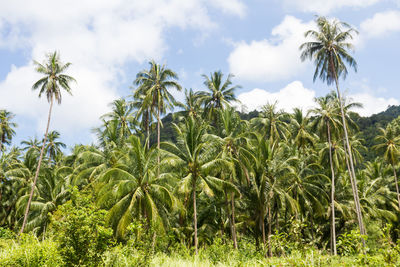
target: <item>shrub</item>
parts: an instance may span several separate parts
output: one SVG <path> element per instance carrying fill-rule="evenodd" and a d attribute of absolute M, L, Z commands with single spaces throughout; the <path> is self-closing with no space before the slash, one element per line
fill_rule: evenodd
<path fill-rule="evenodd" d="M 365 248 L 363 246 L 362 241 L 362 237 L 365 241 L 367 237 L 360 234 L 358 230 L 353 230 L 349 233 L 345 233 L 339 236 L 338 238 L 337 247 L 337 251 L 339 255 L 346 256 L 357 255 L 357 254 L 365 252 Z"/>
<path fill-rule="evenodd" d="M 113 244 L 112 234 L 113 233 L 111 228 L 106 227 L 105 220 L 106 211 L 98 209 L 90 200 L 88 197 L 74 190 L 70 201 L 59 207 L 52 217 L 52 227 L 55 235 L 55 239 L 58 243 L 58 247 L 64 260 L 67 265 L 79 265 L 96 266 L 100 262 L 102 254 Z"/>
<path fill-rule="evenodd" d="M 7 246 L 0 249 L 0 266 L 46 266 L 62 266 L 63 262 L 62 258 L 60 254 L 57 250 L 57 244 L 51 240 L 47 240 L 40 242 L 36 237 L 31 234 L 22 234 L 18 242 L 11 239 L 7 240 Z"/>

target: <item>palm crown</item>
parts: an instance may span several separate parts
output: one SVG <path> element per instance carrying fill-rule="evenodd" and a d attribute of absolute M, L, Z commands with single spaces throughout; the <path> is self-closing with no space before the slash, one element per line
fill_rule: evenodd
<path fill-rule="evenodd" d="M 333 83 L 339 76 L 345 78 L 348 72 L 345 62 L 357 72 L 357 64 L 353 57 L 348 53 L 347 49 L 353 49 L 353 45 L 347 42 L 348 39 L 353 39 L 353 34 L 358 32 L 346 23 L 335 20 L 331 22 L 326 17 L 318 17 L 316 21 L 318 29 L 318 31 L 310 30 L 305 33 L 305 37 L 311 37 L 313 41 L 304 43 L 300 46 L 300 50 L 302 50 L 301 59 L 303 61 L 307 59 L 315 60 L 316 69 L 313 77 L 314 81 L 319 77 L 329 85 Z"/>

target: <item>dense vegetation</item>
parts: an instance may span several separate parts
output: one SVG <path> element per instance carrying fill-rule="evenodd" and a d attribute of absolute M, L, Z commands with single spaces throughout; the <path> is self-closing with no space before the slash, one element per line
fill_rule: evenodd
<path fill-rule="evenodd" d="M 167 265 L 258 265 L 274 264 L 305 265 L 394 265 L 400 263 L 399 221 L 400 197 L 397 180 L 400 138 L 400 118 L 395 119 L 399 111 L 398 107 L 390 107 L 386 112 L 364 119 L 350 110 L 360 104 L 343 99 L 340 94 L 339 78 L 348 74 L 344 62 L 355 68 L 357 63 L 345 50 L 351 45 L 345 42 L 353 32 L 345 23 L 317 18 L 319 32 L 309 31 L 306 36 L 315 38 L 313 42 L 302 44 L 302 59 L 316 60 L 316 71 L 314 77 L 335 84 L 337 91 L 315 99 L 316 107 L 307 111 L 296 109 L 289 113 L 278 110 L 276 103 L 267 104 L 260 110 L 243 115 L 230 106 L 236 101 L 235 90 L 239 87 L 232 84 L 231 75 L 225 76 L 219 71 L 204 76 L 204 91 L 185 90 L 185 101 L 179 104 L 169 92 L 171 88 L 182 90 L 175 72 L 151 60 L 149 68 L 138 73 L 133 83 L 135 88 L 131 97 L 118 99 L 111 103 L 111 111 L 101 117 L 102 125 L 94 130 L 99 142 L 89 145 L 75 145 L 68 154 L 57 131 L 49 131 L 53 102 L 61 103 L 62 90 L 69 92 L 73 78 L 65 74 L 70 64 L 62 64 L 57 53 L 50 54 L 44 63 L 36 62 L 37 71 L 45 76 L 32 86 L 50 102 L 48 122 L 43 140 L 25 140 L 18 147 L 11 142 L 17 128 L 12 111 L 0 110 L 0 266 L 102 265 L 106 266 Z M 180 111 L 163 116 L 175 107 L 179 107 Z M 334 38 L 328 43 L 322 36 Z"/>

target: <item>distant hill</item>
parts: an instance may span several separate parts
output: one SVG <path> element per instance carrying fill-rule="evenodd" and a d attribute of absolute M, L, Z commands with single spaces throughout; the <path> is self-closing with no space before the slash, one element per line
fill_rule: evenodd
<path fill-rule="evenodd" d="M 359 138 L 363 139 L 363 144 L 367 147 L 368 151 L 362 153 L 366 160 L 373 160 L 377 156 L 376 152 L 372 148 L 372 146 L 375 145 L 374 139 L 378 133 L 378 127 L 385 127 L 394 119 L 400 116 L 400 106 L 389 106 L 386 110 L 377 114 L 372 115 L 368 117 L 362 117 L 356 113 L 352 113 L 352 117 L 359 127 Z M 175 132 L 172 122 L 178 123 L 177 117 L 181 116 L 185 116 L 185 111 L 179 111 L 179 112 L 167 114 L 162 120 L 163 125 L 161 137 L 161 141 L 170 141 L 175 142 L 176 140 Z M 239 113 L 241 119 L 245 120 L 249 120 L 253 118 L 258 117 L 259 112 L 255 110 L 248 113 Z M 150 141 L 152 144 L 156 143 L 157 137 L 155 129 L 155 125 L 153 125 L 153 129 Z"/>
<path fill-rule="evenodd" d="M 353 118 L 359 127 L 360 132 L 359 135 L 360 138 L 364 139 L 364 145 L 368 148 L 368 152 L 363 153 L 366 160 L 373 160 L 377 155 L 375 151 L 371 148 L 376 144 L 374 138 L 377 136 L 379 127 L 385 128 L 392 120 L 400 116 L 400 106 L 389 106 L 386 111 L 381 112 L 377 114 L 372 115 L 369 117 L 362 117 L 357 114 L 353 114 Z"/>

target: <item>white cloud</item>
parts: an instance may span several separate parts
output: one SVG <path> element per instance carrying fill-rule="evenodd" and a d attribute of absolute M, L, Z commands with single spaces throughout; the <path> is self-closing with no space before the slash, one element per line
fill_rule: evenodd
<path fill-rule="evenodd" d="M 285 7 L 294 8 L 303 12 L 307 12 L 316 13 L 320 14 L 325 15 L 335 10 L 342 8 L 349 7 L 358 8 L 362 8 L 370 6 L 382 1 L 383 0 L 284 0 L 283 3 Z"/>
<path fill-rule="evenodd" d="M 259 41 L 253 41 L 249 43 L 243 41 L 236 44 L 234 49 L 229 56 L 228 60 L 230 71 L 236 75 L 241 79 L 266 82 L 286 79 L 295 76 L 307 67 L 307 64 L 301 64 L 299 47 L 305 40 L 304 33 L 308 30 L 314 27 L 314 22 L 310 22 L 304 23 L 300 20 L 292 16 L 286 16 L 280 25 L 276 26 L 271 32 L 272 38 Z"/>
<path fill-rule="evenodd" d="M 286 111 L 287 112 L 292 112 L 293 108 L 302 108 L 303 110 L 307 110 L 315 105 L 313 100 L 315 96 L 315 91 L 305 88 L 300 81 L 294 81 L 282 89 L 277 92 L 270 92 L 266 90 L 262 89 L 256 88 L 248 92 L 242 93 L 238 95 L 238 100 L 240 100 L 242 105 L 246 107 L 247 111 L 260 110 L 262 106 L 268 103 L 273 104 L 271 103 L 277 102 L 277 107 Z"/>
<path fill-rule="evenodd" d="M 68 73 L 79 82 L 72 87 L 74 97 L 65 95 L 61 106 L 55 106 L 51 128 L 60 130 L 70 137 L 84 134 L 88 135 L 87 130 L 99 122 L 98 117 L 108 110 L 107 104 L 118 97 L 116 89 L 121 83 L 120 79 L 125 77 L 123 65 L 130 62 L 141 62 L 153 58 L 159 61 L 167 48 L 165 32 L 172 27 L 197 30 L 202 35 L 218 27 L 208 13 L 213 8 L 237 16 L 243 16 L 246 8 L 241 1 L 237 0 L 230 6 L 228 1 L 194 0 L 115 0 L 111 1 L 105 0 L 94 1 L 90 0 L 82 0 L 78 2 L 62 0 L 56 2 L 49 0 L 26 1 L 15 0 L 0 4 L 0 48 L 12 50 L 18 49 L 25 52 L 33 59 L 41 61 L 46 53 L 57 49 L 61 54 L 61 59 L 73 63 Z M 31 85 L 40 77 L 34 73 L 32 64 L 28 62 L 26 66 L 13 67 L 6 79 L 0 82 L 0 107 L 5 107 L 19 116 L 32 119 L 31 126 L 43 133 L 47 117 L 48 106 L 45 100 L 37 100 L 37 92 L 30 92 Z"/>
<path fill-rule="evenodd" d="M 237 0 L 211 0 L 210 3 L 212 5 L 218 8 L 221 8 L 223 12 L 230 14 L 237 15 L 240 17 L 244 17 L 246 13 L 246 7 L 241 1 Z"/>
<path fill-rule="evenodd" d="M 364 38 L 374 38 L 379 37 L 395 32 L 400 32 L 400 11 L 394 10 L 388 10 L 390 11 L 376 13 L 373 17 L 366 20 L 361 23 L 360 26 L 361 33 Z"/>
<path fill-rule="evenodd" d="M 238 107 L 247 111 L 260 110 L 262 106 L 268 103 L 272 103 L 277 102 L 278 109 L 282 109 L 287 112 L 292 112 L 294 108 L 300 108 L 305 111 L 316 106 L 314 102 L 316 95 L 315 91 L 304 87 L 300 81 L 295 81 L 276 92 L 272 92 L 262 89 L 256 88 L 248 92 L 242 93 L 238 95 L 238 99 L 241 101 L 242 107 Z M 380 112 L 386 110 L 389 105 L 399 105 L 400 103 L 397 99 L 391 98 L 378 97 L 368 92 L 360 92 L 362 93 L 351 94 L 347 97 L 354 102 L 359 102 L 363 104 L 363 108 L 352 109 L 357 112 L 362 116 L 369 116 Z"/>
<path fill-rule="evenodd" d="M 358 113 L 362 116 L 368 116 L 384 111 L 388 108 L 389 105 L 399 105 L 400 103 L 397 99 L 391 98 L 389 98 L 377 97 L 369 93 L 359 93 L 350 95 L 349 96 L 353 101 L 362 103 L 363 104 L 363 108 L 355 108 L 352 110 Z"/>

